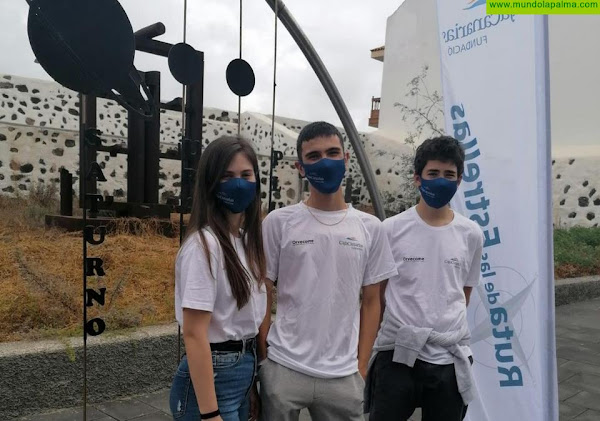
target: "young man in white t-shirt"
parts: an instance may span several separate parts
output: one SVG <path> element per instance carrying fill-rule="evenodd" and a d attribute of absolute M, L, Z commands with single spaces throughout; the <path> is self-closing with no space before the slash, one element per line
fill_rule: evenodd
<path fill-rule="evenodd" d="M 274 324 L 264 323 L 259 339 L 268 342 L 268 357 L 263 361 L 259 372 L 263 419 L 269 421 L 298 421 L 301 408 L 308 408 L 313 421 L 362 421 L 364 382 L 368 362 L 379 324 L 380 306 L 380 282 L 397 273 L 389 245 L 380 221 L 376 217 L 357 210 L 345 202 L 340 187 L 350 155 L 344 149 L 341 134 L 333 125 L 317 121 L 306 126 L 299 135 L 297 142 L 298 161 L 296 166 L 301 176 L 306 177 L 310 184 L 310 195 L 306 202 L 272 211 L 263 222 L 264 245 L 267 262 L 267 279 L 277 282 L 277 312 Z"/>
<path fill-rule="evenodd" d="M 375 355 L 369 371 L 366 405 L 370 413 L 370 421 L 406 421 L 418 406 L 422 408 L 423 421 L 458 421 L 464 419 L 467 404 L 474 396 L 474 386 L 471 374 L 472 354 L 469 347 L 470 336 L 466 315 L 471 290 L 479 283 L 483 241 L 483 234 L 478 224 L 454 212 L 448 204 L 461 182 L 464 165 L 464 151 L 455 139 L 446 136 L 426 140 L 416 151 L 414 180 L 421 193 L 421 199 L 416 206 L 385 221 L 384 226 L 398 269 L 398 275 L 391 277 L 382 289 L 385 309 L 382 324 L 374 347 Z"/>

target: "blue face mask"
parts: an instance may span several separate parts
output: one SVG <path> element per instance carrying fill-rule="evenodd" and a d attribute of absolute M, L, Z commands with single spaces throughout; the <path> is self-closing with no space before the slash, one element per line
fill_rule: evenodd
<path fill-rule="evenodd" d="M 301 163 L 305 171 L 306 178 L 307 178 L 313 187 L 323 194 L 331 194 L 337 191 L 345 175 L 345 159 L 336 159 L 322 158 L 322 159 L 312 164 L 307 164 Z"/>
<path fill-rule="evenodd" d="M 232 178 L 227 181 L 220 183 L 216 196 L 222 205 L 233 213 L 240 213 L 246 210 L 253 201 L 256 195 L 256 182 L 250 182 L 242 178 Z"/>
<path fill-rule="evenodd" d="M 438 209 L 448 204 L 456 192 L 458 187 L 458 181 L 447 180 L 446 178 L 440 177 L 432 180 L 428 180 L 421 178 L 421 185 L 419 189 L 422 197 L 429 206 Z"/>

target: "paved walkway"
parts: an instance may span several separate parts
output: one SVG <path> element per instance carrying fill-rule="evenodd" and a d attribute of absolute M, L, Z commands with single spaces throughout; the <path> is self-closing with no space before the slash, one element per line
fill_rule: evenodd
<path fill-rule="evenodd" d="M 600 421 L 600 297 L 592 300 L 557 307 L 556 312 L 557 361 L 558 365 L 560 411 L 560 420 L 595 421 Z"/>
<path fill-rule="evenodd" d="M 560 420 L 593 421 L 600 421 L 600 298 L 562 306 L 556 309 L 557 361 L 558 365 L 560 412 Z M 168 389 L 157 392 L 108 402 L 91 406 L 88 410 L 87 421 L 167 421 L 171 420 L 168 403 Z M 22 418 L 21 421 L 80 421 L 82 417 L 82 408 L 72 408 L 44 414 L 39 414 Z M 303 412 L 301 421 L 310 421 L 310 417 Z M 416 412 L 411 419 L 415 421 L 421 418 Z"/>

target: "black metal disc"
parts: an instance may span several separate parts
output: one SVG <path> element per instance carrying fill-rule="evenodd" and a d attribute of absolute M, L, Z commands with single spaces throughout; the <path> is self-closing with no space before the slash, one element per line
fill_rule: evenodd
<path fill-rule="evenodd" d="M 96 94 L 100 89 L 94 78 L 82 71 L 76 70 L 81 67 L 80 63 L 76 55 L 71 53 L 65 46 L 59 35 L 47 27 L 39 15 L 30 10 L 28 21 L 28 32 L 32 49 L 36 58 L 36 62 L 56 81 L 60 84 L 75 91 L 87 94 Z M 55 63 L 60 61 L 61 65 Z"/>
<path fill-rule="evenodd" d="M 63 86 L 82 93 L 102 97 L 113 98 L 127 108 L 145 115 L 151 114 L 151 104 L 142 93 L 148 91 L 144 84 L 140 84 L 136 79 L 137 72 L 133 64 L 135 53 L 135 39 L 132 26 L 125 12 L 117 0 L 31 0 L 28 21 L 28 34 L 32 49 L 39 63 L 52 78 Z"/>
<path fill-rule="evenodd" d="M 201 53 L 197 51 L 191 46 L 185 43 L 177 43 L 170 49 L 168 59 L 169 69 L 176 80 L 182 84 L 189 85 L 200 82 L 203 76 L 203 57 Z"/>
<path fill-rule="evenodd" d="M 226 77 L 227 83 L 232 92 L 239 96 L 247 96 L 253 91 L 255 84 L 255 76 L 252 67 L 247 62 L 242 59 L 235 59 L 229 63 L 226 72 Z"/>
<path fill-rule="evenodd" d="M 42 67 L 58 82 L 66 87 L 86 93 L 92 93 L 110 88 L 127 76 L 133 64 L 135 52 L 135 40 L 131 24 L 125 12 L 117 0 L 31 0 L 28 23 L 28 34 L 33 51 Z"/>

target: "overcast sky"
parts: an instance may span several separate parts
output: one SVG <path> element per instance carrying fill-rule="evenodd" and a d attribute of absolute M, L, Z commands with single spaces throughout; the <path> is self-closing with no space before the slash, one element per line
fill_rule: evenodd
<path fill-rule="evenodd" d="M 386 20 L 404 0 L 285 0 L 286 5 L 311 41 L 328 69 L 344 99 L 359 130 L 366 130 L 370 109 L 371 97 L 380 95 L 383 64 L 370 58 L 370 49 L 384 45 Z M 239 0 L 189 0 L 188 5 L 188 42 L 197 49 L 205 52 L 205 106 L 237 111 L 237 98 L 229 91 L 225 79 L 225 70 L 229 62 L 239 55 Z M 306 120 L 324 119 L 339 124 L 337 116 L 320 83 L 301 52 L 280 23 L 278 42 L 276 114 Z M 243 56 L 254 68 L 257 80 L 255 91 L 242 100 L 242 111 L 271 112 L 273 64 L 273 13 L 264 0 L 243 0 Z M 28 41 L 26 27 L 28 8 L 26 0 L 0 0 L 0 73 L 45 79 L 50 77 L 36 63 Z M 181 42 L 183 34 L 183 0 L 120 0 L 132 23 L 134 30 L 159 21 L 166 25 L 167 33 L 157 39 L 172 43 Z M 134 61 L 139 70 L 159 70 L 163 72 L 162 99 L 168 100 L 181 95 L 181 88 L 169 73 L 166 59 L 138 52 Z"/>

